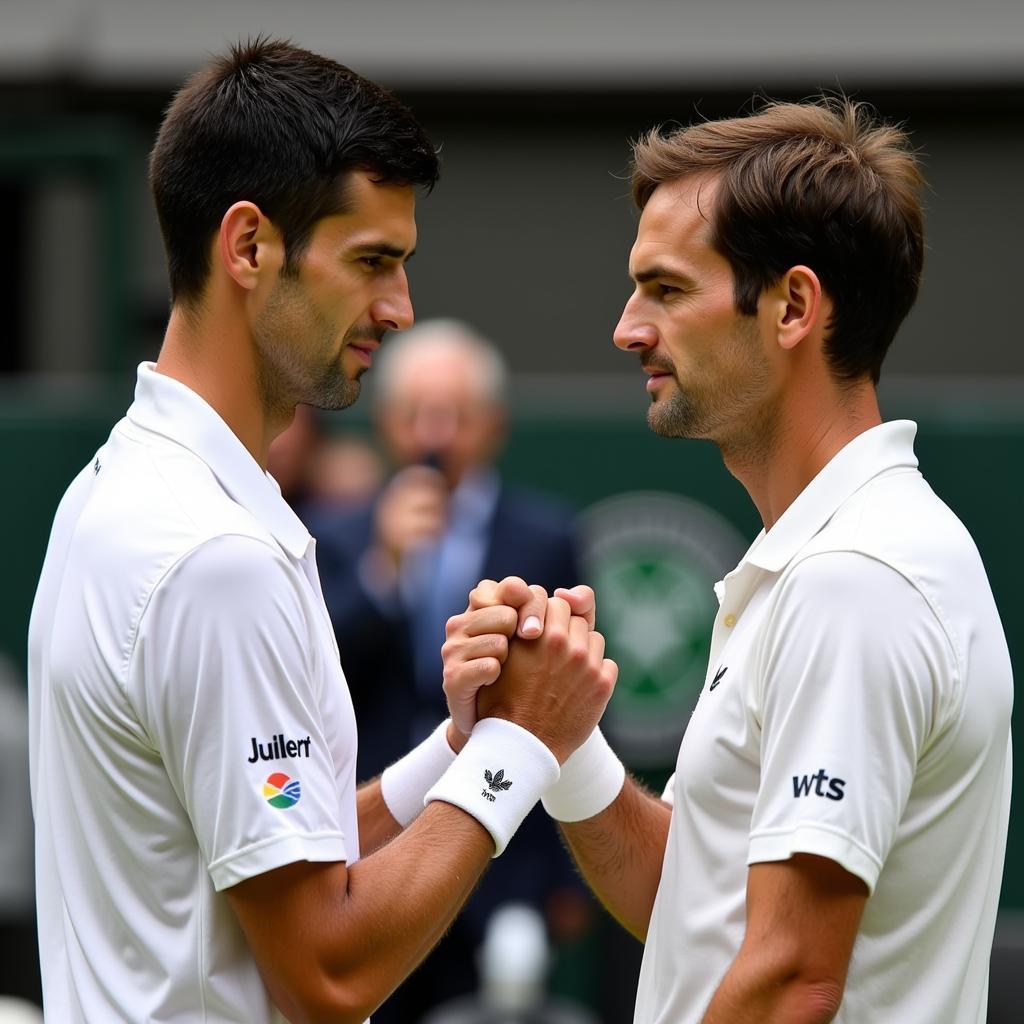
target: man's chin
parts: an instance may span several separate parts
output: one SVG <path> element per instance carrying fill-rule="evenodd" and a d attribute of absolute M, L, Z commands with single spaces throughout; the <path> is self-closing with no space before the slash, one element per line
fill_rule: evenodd
<path fill-rule="evenodd" d="M 338 411 L 347 408 L 355 403 L 361 392 L 361 383 L 357 375 L 355 379 L 342 378 L 336 381 L 331 387 L 323 389 L 319 395 L 308 403 L 316 408 L 326 411 Z"/>
<path fill-rule="evenodd" d="M 676 408 L 663 401 L 653 400 L 647 411 L 647 419 L 648 425 L 652 432 L 662 437 L 673 438 L 693 439 L 702 436 L 696 429 L 694 424 Z"/>

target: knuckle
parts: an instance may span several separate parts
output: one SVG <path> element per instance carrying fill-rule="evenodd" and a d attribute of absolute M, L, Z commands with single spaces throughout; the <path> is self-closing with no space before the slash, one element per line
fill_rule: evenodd
<path fill-rule="evenodd" d="M 522 603 L 524 592 L 528 590 L 526 583 L 520 576 L 507 576 L 497 585 L 496 599 L 503 603 L 513 602 L 517 604 Z"/>
<path fill-rule="evenodd" d="M 507 654 L 508 648 L 508 638 L 501 634 L 493 634 L 488 636 L 487 641 L 487 650 L 496 657 L 501 658 Z"/>
<path fill-rule="evenodd" d="M 477 663 L 478 678 L 486 684 L 494 680 L 500 672 L 501 667 L 500 663 L 497 659 L 490 657 L 480 659 Z"/>
<path fill-rule="evenodd" d="M 480 607 L 487 607 L 494 603 L 497 585 L 494 580 L 486 579 L 480 581 L 477 585 L 470 593 L 469 598 L 471 606 Z"/>
<path fill-rule="evenodd" d="M 566 629 L 559 625 L 551 625 L 545 630 L 544 637 L 550 647 L 556 650 L 561 650 L 567 647 L 568 643 L 568 634 Z"/>

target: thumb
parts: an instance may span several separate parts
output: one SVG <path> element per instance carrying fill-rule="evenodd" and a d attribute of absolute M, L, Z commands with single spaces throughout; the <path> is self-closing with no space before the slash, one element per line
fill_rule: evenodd
<path fill-rule="evenodd" d="M 572 615 L 581 617 L 585 619 L 590 629 L 594 629 L 596 621 L 596 598 L 593 589 L 586 585 L 578 585 L 572 588 L 557 588 L 554 594 L 569 603 Z"/>

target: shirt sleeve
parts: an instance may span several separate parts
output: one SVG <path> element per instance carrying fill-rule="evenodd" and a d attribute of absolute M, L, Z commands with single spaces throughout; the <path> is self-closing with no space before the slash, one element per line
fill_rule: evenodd
<path fill-rule="evenodd" d="M 308 605 L 299 575 L 282 554 L 254 537 L 222 536 L 204 542 L 176 564 L 157 587 L 141 620 L 129 677 L 129 693 L 191 824 L 203 859 L 217 890 L 294 861 L 341 861 L 347 859 L 334 762 L 325 738 L 316 691 L 318 648 L 311 634 Z"/>
<path fill-rule="evenodd" d="M 784 860 L 798 852 L 830 858 L 873 888 L 890 849 L 910 793 L 921 754 L 941 728 L 957 674 L 952 649 L 938 619 L 919 591 L 892 567 L 860 553 L 832 552 L 807 557 L 783 582 L 770 619 L 760 660 L 758 706 L 761 731 L 761 781 L 751 823 L 748 863 Z"/>

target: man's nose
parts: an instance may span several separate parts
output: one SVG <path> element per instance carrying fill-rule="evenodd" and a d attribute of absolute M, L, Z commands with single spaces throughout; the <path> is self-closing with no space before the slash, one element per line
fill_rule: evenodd
<path fill-rule="evenodd" d="M 637 297 L 634 295 L 628 300 L 613 334 L 613 343 L 622 351 L 637 351 L 654 347 L 657 343 L 657 332 L 653 325 L 649 324 L 639 315 Z"/>
<path fill-rule="evenodd" d="M 399 331 L 409 329 L 415 320 L 405 268 L 398 268 L 398 281 L 387 294 L 375 299 L 370 308 L 370 314 L 374 322 L 392 330 Z"/>

